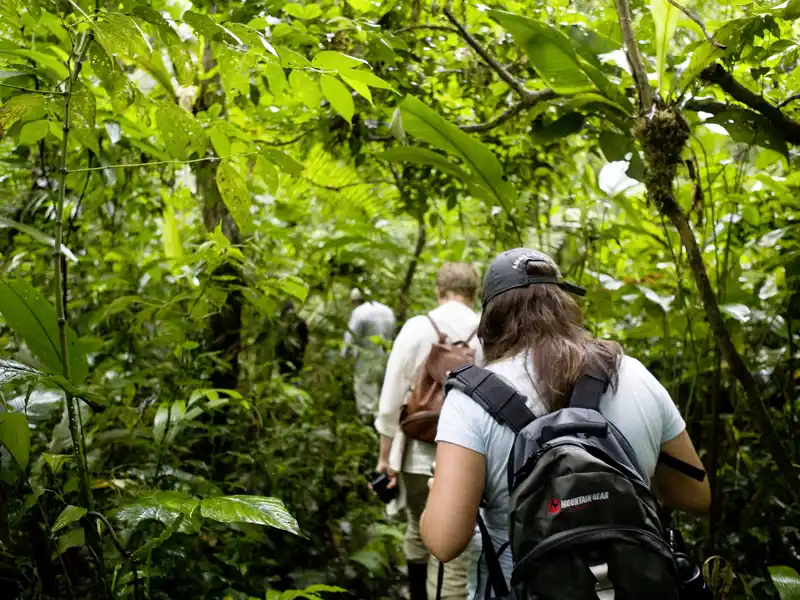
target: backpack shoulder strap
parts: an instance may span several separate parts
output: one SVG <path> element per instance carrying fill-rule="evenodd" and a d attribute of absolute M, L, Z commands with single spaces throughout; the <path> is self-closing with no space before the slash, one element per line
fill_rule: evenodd
<path fill-rule="evenodd" d="M 442 344 L 446 342 L 446 335 L 442 333 L 433 319 L 430 314 L 426 314 L 427 319 L 429 320 L 439 338 L 439 343 Z"/>
<path fill-rule="evenodd" d="M 608 378 L 602 371 L 595 369 L 591 369 L 577 380 L 573 389 L 568 406 L 571 408 L 583 408 L 593 410 L 599 412 L 599 406 L 601 398 L 607 389 L 609 384 Z"/>
<path fill-rule="evenodd" d="M 511 428 L 517 434 L 536 418 L 526 404 L 525 398 L 512 387 L 503 381 L 497 374 L 474 365 L 466 365 L 453 371 L 446 382 L 445 389 L 446 394 L 452 388 L 460 390 L 478 403 L 496 421 Z"/>

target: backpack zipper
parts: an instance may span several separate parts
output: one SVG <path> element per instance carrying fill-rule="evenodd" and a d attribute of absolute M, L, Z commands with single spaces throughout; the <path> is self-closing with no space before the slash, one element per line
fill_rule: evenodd
<path fill-rule="evenodd" d="M 669 548 L 665 540 L 643 529 L 629 526 L 584 526 L 556 534 L 541 542 L 522 559 L 514 568 L 515 576 L 521 569 L 526 568 L 536 559 L 556 546 L 568 542 L 573 542 L 603 531 L 615 531 L 636 533 L 651 539 L 657 545 L 662 547 L 669 552 Z M 518 581 L 518 577 L 512 576 L 512 586 Z"/>

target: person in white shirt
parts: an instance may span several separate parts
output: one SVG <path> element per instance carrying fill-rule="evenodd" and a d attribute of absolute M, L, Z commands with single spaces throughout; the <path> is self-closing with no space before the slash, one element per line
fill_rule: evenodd
<path fill-rule="evenodd" d="M 666 390 L 638 360 L 626 355 L 617 343 L 591 338 L 582 326 L 580 308 L 567 292 L 575 288 L 562 281 L 557 265 L 549 256 L 535 250 L 520 248 L 501 253 L 487 270 L 483 288 L 483 313 L 478 333 L 487 367 L 527 397 L 527 405 L 537 417 L 566 406 L 572 386 L 590 365 L 603 371 L 613 383 L 600 401 L 600 412 L 624 435 L 665 506 L 700 514 L 707 512 L 711 496 L 707 478 L 701 483 L 657 462 L 661 452 L 699 469 L 703 466 L 687 433 L 684 420 Z M 500 558 L 500 565 L 508 585 L 513 566 L 508 544 L 509 495 L 507 467 L 515 433 L 509 428 L 498 423 L 470 397 L 455 389 L 448 394 L 439 419 L 437 434 L 436 473 L 421 525 L 423 539 L 431 552 L 444 561 L 460 555 L 472 540 L 479 507 Z M 474 599 L 483 598 L 487 585 L 488 570 L 485 557 L 471 567 L 479 582 Z"/>
<path fill-rule="evenodd" d="M 374 414 L 378 401 L 380 386 L 386 362 L 386 353 L 380 342 L 392 340 L 396 329 L 396 321 L 394 313 L 388 306 L 376 301 L 365 302 L 361 290 L 353 289 L 350 296 L 353 308 L 345 334 L 342 349 L 342 357 L 351 354 L 357 357 L 354 372 L 354 394 L 358 413 L 366 418 Z"/>
<path fill-rule="evenodd" d="M 390 515 L 405 507 L 408 525 L 404 541 L 404 553 L 407 558 L 411 600 L 433 599 L 436 595 L 438 563 L 425 546 L 420 536 L 419 522 L 428 494 L 428 481 L 433 473 L 431 467 L 436 452 L 435 444 L 405 438 L 399 426 L 401 409 L 407 402 L 417 376 L 433 345 L 439 338 L 428 317 L 433 320 L 449 342 L 468 341 L 471 348 L 477 349 L 477 341 L 474 335 L 479 321 L 479 316 L 474 309 L 480 278 L 472 266 L 461 263 L 446 263 L 438 272 L 436 283 L 436 294 L 439 306 L 426 315 L 415 316 L 405 323 L 394 342 L 387 365 L 375 426 L 381 437 L 380 451 L 376 471 L 389 474 L 391 480 L 390 487 L 400 485 L 399 497 L 388 506 Z M 465 554 L 445 566 L 441 599 L 465 600 L 467 593 L 467 572 L 469 557 Z"/>

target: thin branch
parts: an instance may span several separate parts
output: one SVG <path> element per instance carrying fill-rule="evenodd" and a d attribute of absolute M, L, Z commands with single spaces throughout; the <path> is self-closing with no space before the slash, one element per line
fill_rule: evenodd
<path fill-rule="evenodd" d="M 50 95 L 63 96 L 65 92 L 55 91 L 51 91 L 41 90 L 29 88 L 18 86 L 12 84 L 0 83 L 0 87 L 3 87 L 36 94 L 46 95 Z"/>
<path fill-rule="evenodd" d="M 642 112 L 647 114 L 653 104 L 653 92 L 648 80 L 646 67 L 638 46 L 633 28 L 630 8 L 628 0 L 615 0 L 621 30 L 627 56 L 639 96 Z"/>
<path fill-rule="evenodd" d="M 257 140 L 253 140 L 257 143 L 262 144 L 273 147 L 278 147 L 285 146 L 293 144 L 307 136 L 315 130 L 311 128 L 286 141 L 277 141 Z"/>
<path fill-rule="evenodd" d="M 540 102 L 549 100 L 558 96 L 551 88 L 546 89 L 531 93 L 524 99 L 513 105 L 501 113 L 486 122 L 472 125 L 463 125 L 459 127 L 462 131 L 470 133 L 485 132 L 501 125 L 525 110 L 534 106 Z"/>
<path fill-rule="evenodd" d="M 796 93 L 789 97 L 784 100 L 777 105 L 777 108 L 781 109 L 783 108 L 794 101 L 800 99 L 800 93 Z"/>
<path fill-rule="evenodd" d="M 677 8 L 699 26 L 708 41 L 717 48 L 725 50 L 727 46 L 717 42 L 713 38 L 709 33 L 704 23 L 697 13 L 690 9 L 681 5 L 675 0 L 668 0 L 668 2 Z"/>
<path fill-rule="evenodd" d="M 111 537 L 113 544 L 121 555 L 125 558 L 128 559 L 132 556 L 121 544 L 114 529 L 105 516 L 100 513 L 92 511 L 88 511 L 87 515 L 95 518 L 101 521 L 105 526 Z"/>
<path fill-rule="evenodd" d="M 411 31 L 418 30 L 423 30 L 444 31 L 452 33 L 459 33 L 458 29 L 449 26 L 439 25 L 415 25 L 396 30 L 392 32 L 393 35 L 397 35 Z"/>
<path fill-rule="evenodd" d="M 176 165 L 189 164 L 203 162 L 210 162 L 222 160 L 228 158 L 240 156 L 249 156 L 259 154 L 259 151 L 252 151 L 252 152 L 224 155 L 226 156 L 209 156 L 195 159 L 183 160 L 176 160 L 156 161 L 137 163 L 124 163 L 88 168 L 70 169 L 66 173 L 77 173 L 102 170 L 107 169 L 119 169 L 126 168 L 143 167 L 159 165 Z"/>
<path fill-rule="evenodd" d="M 748 106 L 768 119 L 776 129 L 784 134 L 786 140 L 793 144 L 800 144 L 800 123 L 784 115 L 779 108 L 772 104 L 762 96 L 750 90 L 734 79 L 732 75 L 719 63 L 715 63 L 702 71 L 700 76 L 704 81 L 718 85 L 722 89 L 734 99 Z"/>
<path fill-rule="evenodd" d="M 695 112 L 704 112 L 716 115 L 728 109 L 729 105 L 723 102 L 709 99 L 699 99 L 695 98 L 688 101 L 684 106 L 685 109 Z"/>
<path fill-rule="evenodd" d="M 382 184 L 389 185 L 393 185 L 391 181 L 383 180 L 373 180 L 353 182 L 341 185 L 342 186 L 332 186 L 318 183 L 308 178 L 303 178 L 304 180 L 318 188 L 334 191 L 340 191 L 344 189 L 361 185 L 378 185 Z"/>
<path fill-rule="evenodd" d="M 502 79 L 525 100 L 532 92 L 528 90 L 524 87 L 524 83 L 517 79 L 485 48 L 480 43 L 476 38 L 469 33 L 463 24 L 459 22 L 453 14 L 449 7 L 445 7 L 443 11 L 447 18 L 456 28 L 461 36 L 498 75 Z"/>

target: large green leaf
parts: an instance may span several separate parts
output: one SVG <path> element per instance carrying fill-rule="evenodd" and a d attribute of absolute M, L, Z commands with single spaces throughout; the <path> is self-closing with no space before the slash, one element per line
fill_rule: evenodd
<path fill-rule="evenodd" d="M 183 248 L 181 240 L 180 231 L 177 222 L 174 207 L 168 204 L 164 208 L 162 212 L 162 237 L 163 245 L 166 257 L 170 259 L 180 258 L 183 254 Z"/>
<path fill-rule="evenodd" d="M 260 151 L 260 155 L 264 157 L 269 162 L 278 166 L 280 170 L 291 175 L 296 176 L 302 175 L 305 170 L 304 166 L 285 152 L 272 148 L 268 148 Z"/>
<path fill-rule="evenodd" d="M 200 512 L 198 508 L 200 501 L 182 493 L 171 491 L 163 491 L 146 495 L 139 498 L 133 503 L 122 506 L 114 513 L 116 518 L 134 528 L 144 520 L 156 520 L 169 527 L 174 524 L 179 517 L 183 516 L 178 530 L 183 533 L 195 533 L 200 530 L 202 523 Z"/>
<path fill-rule="evenodd" d="M 466 182 L 472 180 L 471 175 L 442 155 L 424 148 L 404 146 L 399 146 L 388 150 L 376 156 L 377 159 L 393 162 L 410 162 L 421 165 L 427 165 L 436 168 L 439 172 L 453 176 L 462 181 Z"/>
<path fill-rule="evenodd" d="M 51 535 L 53 535 L 60 530 L 77 521 L 87 514 L 87 509 L 85 508 L 72 505 L 67 505 L 62 511 L 57 518 L 51 529 Z"/>
<path fill-rule="evenodd" d="M 55 374 L 61 374 L 63 369 L 55 308 L 26 280 L 18 279 L 0 283 L 0 311 L 8 325 L 23 339 L 33 353 L 49 371 Z M 88 364 L 74 332 L 67 325 L 68 354 L 72 381 L 79 384 L 83 381 L 88 373 Z"/>
<path fill-rule="evenodd" d="M 237 225 L 242 233 L 249 233 L 252 229 L 252 221 L 250 213 L 251 199 L 246 183 L 230 160 L 223 160 L 217 170 L 216 181 L 221 196 Z"/>
<path fill-rule="evenodd" d="M 742 108 L 732 106 L 707 120 L 706 122 L 721 125 L 728 131 L 734 142 L 755 145 L 773 150 L 782 154 L 788 159 L 788 149 L 784 133 L 778 129 L 766 118 L 759 114 Z"/>
<path fill-rule="evenodd" d="M 18 138 L 21 145 L 34 145 L 45 137 L 49 131 L 49 122 L 45 119 L 33 121 L 25 123 L 20 131 Z"/>
<path fill-rule="evenodd" d="M 0 109 L 0 139 L 2 139 L 8 129 L 19 120 L 24 118 L 27 114 L 40 111 L 44 109 L 44 101 L 41 95 L 30 93 L 32 94 L 21 94 L 11 97 Z"/>
<path fill-rule="evenodd" d="M 290 514 L 281 501 L 275 498 L 244 495 L 234 495 L 203 499 L 200 506 L 203 517 L 227 523 L 240 522 L 264 525 L 284 530 L 299 535 L 300 531 L 297 522 Z"/>
<path fill-rule="evenodd" d="M 312 65 L 314 68 L 331 71 L 338 71 L 357 68 L 366 65 L 366 61 L 334 51 L 322 51 L 316 55 L 312 61 Z"/>
<path fill-rule="evenodd" d="M 325 97 L 330 103 L 334 110 L 342 116 L 347 122 L 352 124 L 352 119 L 355 112 L 354 102 L 350 92 L 344 84 L 338 79 L 332 76 L 323 74 L 320 78 L 320 86 Z"/>
<path fill-rule="evenodd" d="M 781 600 L 800 600 L 800 576 L 793 568 L 786 566 L 773 566 L 768 569 L 773 582 L 778 592 Z"/>
<path fill-rule="evenodd" d="M 666 62 L 671 42 L 674 36 L 680 17 L 680 10 L 666 0 L 650 0 L 650 8 L 655 27 L 655 41 L 657 64 L 657 69 L 659 88 L 662 94 L 668 91 L 668 87 L 665 81 L 665 74 Z"/>
<path fill-rule="evenodd" d="M 478 191 L 482 193 L 484 201 L 497 202 L 503 205 L 513 205 L 517 197 L 515 188 L 506 181 L 502 166 L 488 147 L 476 138 L 471 136 L 445 120 L 421 101 L 408 95 L 400 105 L 403 125 L 405 132 L 463 160 L 465 165 L 470 171 Z"/>
<path fill-rule="evenodd" d="M 43 233 L 34 227 L 24 224 L 18 222 L 0 215 L 0 228 L 13 228 L 29 236 L 33 239 L 54 248 L 56 239 Z M 75 255 L 62 243 L 61 247 L 61 251 L 70 261 L 77 262 Z"/>
<path fill-rule="evenodd" d="M 302 71 L 293 70 L 290 74 L 288 80 L 293 92 L 299 95 L 304 104 L 313 109 L 319 108 L 322 98 L 322 94 L 320 89 L 318 83 Z"/>
<path fill-rule="evenodd" d="M 573 94 L 593 89 L 595 85 L 587 73 L 569 38 L 558 30 L 547 24 L 504 11 L 492 10 L 488 14 L 510 32 L 527 53 L 532 65 L 549 87 L 559 94 Z"/>
<path fill-rule="evenodd" d="M 0 444 L 5 446 L 19 466 L 24 472 L 28 463 L 30 448 L 30 431 L 27 419 L 23 413 L 5 412 L 0 414 Z"/>
<path fill-rule="evenodd" d="M 13 360 L 0 358 L 0 385 L 21 377 L 33 375 L 41 375 L 41 372 L 33 368 Z"/>
<path fill-rule="evenodd" d="M 133 18 L 126 14 L 115 12 L 102 12 L 100 17 L 95 23 L 95 36 L 100 45 L 104 48 L 109 55 L 119 55 L 132 58 L 149 56 L 150 52 L 148 45 Z"/>

